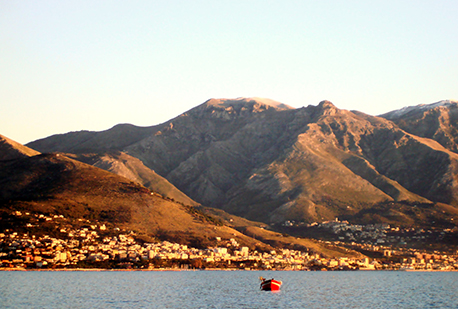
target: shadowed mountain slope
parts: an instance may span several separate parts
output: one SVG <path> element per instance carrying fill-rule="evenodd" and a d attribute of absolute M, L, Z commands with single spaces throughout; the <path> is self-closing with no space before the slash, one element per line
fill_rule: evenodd
<path fill-rule="evenodd" d="M 102 154 L 82 154 L 76 155 L 68 154 L 68 156 L 80 161 L 108 171 L 126 178 L 142 185 L 154 192 L 168 198 L 186 205 L 195 206 L 198 204 L 180 191 L 167 180 L 147 167 L 138 159 L 118 151 L 112 151 Z"/>
<path fill-rule="evenodd" d="M 44 153 L 58 152 L 79 153 L 104 152 L 104 151 L 121 149 L 146 137 L 155 132 L 155 127 L 140 127 L 129 124 L 119 124 L 108 130 L 99 132 L 84 131 L 72 132 L 54 135 L 47 138 L 38 140 L 27 144 L 28 147 L 35 149 L 42 149 Z"/>

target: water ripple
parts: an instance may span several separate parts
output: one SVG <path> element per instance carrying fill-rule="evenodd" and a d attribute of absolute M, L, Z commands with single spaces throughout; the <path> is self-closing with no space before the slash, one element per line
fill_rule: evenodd
<path fill-rule="evenodd" d="M 222 271 L 170 272 L 116 272 L 112 271 L 92 272 L 0 272 L 0 308 L 7 308 L 306 308 L 458 308 L 458 297 L 456 291 L 458 280 L 458 272 L 384 272 L 380 271 L 364 272 L 261 272 L 239 271 L 232 272 Z M 284 282 L 281 292 L 276 293 L 259 291 L 258 276 L 273 277 Z"/>

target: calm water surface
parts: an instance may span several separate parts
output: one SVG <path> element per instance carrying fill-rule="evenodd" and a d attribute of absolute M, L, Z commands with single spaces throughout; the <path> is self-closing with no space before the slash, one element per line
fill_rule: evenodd
<path fill-rule="evenodd" d="M 458 308 L 458 272 L 391 272 L 387 271 L 331 272 L 242 271 L 126 272 L 103 271 L 99 272 L 42 272 L 0 272 L 0 308 Z M 283 281 L 282 291 L 276 293 L 259 291 L 259 276 L 270 277 Z"/>

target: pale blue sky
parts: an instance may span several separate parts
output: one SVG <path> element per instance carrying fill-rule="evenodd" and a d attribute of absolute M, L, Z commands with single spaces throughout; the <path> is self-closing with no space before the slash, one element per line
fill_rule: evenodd
<path fill-rule="evenodd" d="M 149 126 L 164 122 L 211 98 L 265 97 L 297 107 L 316 105 L 326 98 L 342 109 L 356 110 L 375 115 L 406 106 L 434 102 L 445 99 L 458 99 L 458 1 L 389 1 L 258 1 L 252 0 L 210 1 L 85 1 L 0 1 L 0 133 L 22 144 L 54 134 L 82 130 L 106 130 L 119 123 Z"/>

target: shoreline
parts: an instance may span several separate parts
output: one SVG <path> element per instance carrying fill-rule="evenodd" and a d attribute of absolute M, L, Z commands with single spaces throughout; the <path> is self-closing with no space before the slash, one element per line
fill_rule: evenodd
<path fill-rule="evenodd" d="M 0 272 L 4 271 L 5 272 L 47 272 L 93 272 L 149 272 L 147 271 L 156 272 L 168 271 L 179 272 L 209 271 L 258 271 L 256 272 L 263 271 L 290 272 L 319 272 L 323 270 L 276 270 L 272 269 L 266 270 L 262 270 L 232 269 L 217 268 L 199 269 L 183 269 L 169 268 L 147 269 L 114 269 L 92 268 L 73 268 L 51 269 L 37 269 L 15 268 L 0 268 Z M 328 271 L 335 272 L 358 271 L 366 272 L 379 271 L 402 272 L 457 272 L 458 270 L 446 270 L 424 269 L 404 269 L 400 270 L 390 269 L 371 270 L 365 269 L 361 269 L 359 270 L 325 270 Z"/>

